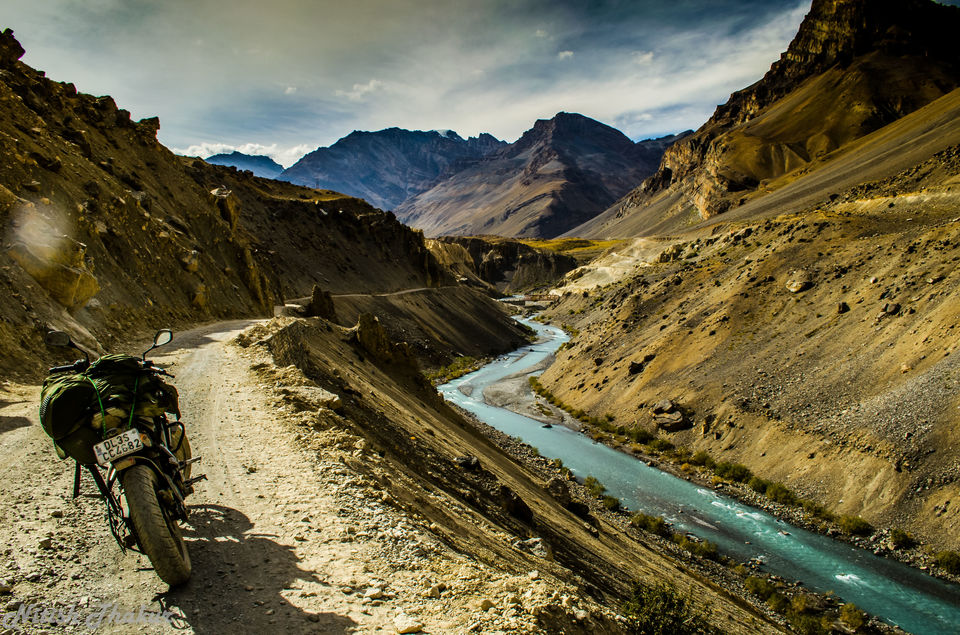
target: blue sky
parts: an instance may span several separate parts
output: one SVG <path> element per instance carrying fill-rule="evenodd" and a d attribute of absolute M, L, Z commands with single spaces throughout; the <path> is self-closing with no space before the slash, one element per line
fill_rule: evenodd
<path fill-rule="evenodd" d="M 393 126 L 411 129 L 453 129 L 465 137 L 487 132 L 512 142 L 538 118 L 549 118 L 559 111 L 578 112 L 619 128 L 634 140 L 698 127 L 731 92 L 758 80 L 790 42 L 809 6 L 809 0 L 593 0 L 355 0 L 348 2 L 293 0 L 255 1 L 173 0 L 2 0 L 4 27 L 11 27 L 27 51 L 23 60 L 57 80 L 72 81 L 84 92 L 111 95 L 136 117 L 160 116 L 160 140 L 177 151 L 201 154 L 230 149 L 269 154 L 287 166 L 303 153 L 332 143 L 353 130 L 376 130 Z"/>

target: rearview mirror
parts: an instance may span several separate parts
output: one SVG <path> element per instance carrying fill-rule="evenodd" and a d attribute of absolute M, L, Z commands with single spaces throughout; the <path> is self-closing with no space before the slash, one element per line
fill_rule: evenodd
<path fill-rule="evenodd" d="M 156 347 L 162 346 L 168 343 L 172 340 L 173 334 L 170 329 L 160 329 L 155 336 L 153 346 Z"/>
<path fill-rule="evenodd" d="M 158 347 L 167 344 L 172 340 L 173 334 L 170 329 L 160 329 L 156 334 L 154 338 L 153 345 L 142 354 L 142 359 L 146 360 L 146 354 Z"/>
<path fill-rule="evenodd" d="M 69 347 L 73 344 L 70 337 L 66 332 L 58 331 L 49 331 L 45 337 L 45 342 L 48 346 L 59 347 Z"/>

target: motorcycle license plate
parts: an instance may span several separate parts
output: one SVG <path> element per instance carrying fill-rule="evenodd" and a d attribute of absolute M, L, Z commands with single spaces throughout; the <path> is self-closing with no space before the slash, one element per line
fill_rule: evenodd
<path fill-rule="evenodd" d="M 98 463 L 104 466 L 108 466 L 112 461 L 142 449 L 143 445 L 137 430 L 131 429 L 108 439 L 94 446 L 94 450 L 96 454 Z"/>

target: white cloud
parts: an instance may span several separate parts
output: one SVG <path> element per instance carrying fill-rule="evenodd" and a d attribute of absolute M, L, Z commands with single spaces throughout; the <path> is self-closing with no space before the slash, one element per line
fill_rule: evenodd
<path fill-rule="evenodd" d="M 603 33 L 590 32 L 589 12 L 511 13 L 509 21 L 495 8 L 507 3 L 453 3 L 442 0 L 413 0 L 378 3 L 383 11 L 372 17 L 367 3 L 339 3 L 278 0 L 274 5 L 242 0 L 225 13 L 217 2 L 145 3 L 152 11 L 121 11 L 127 0 L 11 2 L 7 17 L 27 51 L 25 61 L 86 92 L 111 95 L 136 117 L 161 116 L 160 140 L 193 156 L 250 148 L 250 144 L 233 145 L 253 138 L 267 144 L 251 148 L 288 166 L 307 150 L 332 143 L 354 129 L 373 130 L 390 127 L 430 130 L 442 123 L 466 136 L 486 132 L 507 140 L 514 140 L 538 118 L 551 117 L 558 111 L 576 111 L 614 125 L 623 117 L 629 137 L 699 126 L 730 92 L 756 81 L 786 47 L 811 0 L 776 0 L 785 9 L 764 13 L 766 20 L 753 19 L 745 29 L 742 16 L 716 19 L 695 29 L 674 20 L 639 19 L 640 8 L 621 27 L 605 24 Z M 250 52 L 251 32 L 272 56 Z M 317 38 L 316 24 L 324 24 L 325 37 Z M 710 6 L 706 0 L 677 4 Z M 196 144 L 211 139 L 233 142 Z M 395 99 L 378 99 L 386 91 Z M 650 121 L 634 113 L 652 114 Z"/>
<path fill-rule="evenodd" d="M 185 156 L 198 156 L 203 158 L 222 153 L 230 153 L 234 151 L 249 155 L 266 155 L 285 167 L 289 167 L 307 153 L 315 149 L 305 144 L 282 148 L 275 144 L 266 145 L 255 143 L 246 143 L 237 145 L 215 142 L 204 142 L 195 144 L 183 149 L 179 148 L 170 148 L 174 153 Z"/>
<path fill-rule="evenodd" d="M 635 64 L 642 65 L 647 65 L 653 62 L 654 58 L 654 53 L 651 51 L 637 51 L 632 54 L 632 60 Z"/>
<path fill-rule="evenodd" d="M 372 79 L 365 84 L 354 84 L 351 91 L 336 90 L 335 95 L 339 97 L 344 97 L 352 101 L 361 101 L 369 94 L 384 88 L 384 83 L 376 79 Z"/>

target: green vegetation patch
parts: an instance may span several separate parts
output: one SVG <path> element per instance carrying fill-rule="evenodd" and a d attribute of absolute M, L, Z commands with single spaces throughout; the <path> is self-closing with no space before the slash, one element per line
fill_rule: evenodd
<path fill-rule="evenodd" d="M 584 485 L 589 492 L 594 496 L 598 498 L 602 497 L 606 491 L 606 487 L 597 479 L 591 475 L 588 475 L 584 481 Z"/>
<path fill-rule="evenodd" d="M 960 575 L 960 553 L 953 551 L 942 551 L 937 553 L 934 559 L 937 566 L 952 574 Z"/>
<path fill-rule="evenodd" d="M 572 257 L 581 265 L 598 257 L 611 248 L 625 242 L 624 240 L 596 240 L 573 238 L 558 238 L 556 239 L 524 239 L 519 242 L 534 248 L 558 253 Z"/>
<path fill-rule="evenodd" d="M 671 537 L 672 541 L 683 549 L 703 558 L 714 560 L 718 559 L 718 549 L 715 543 L 704 540 L 695 540 L 681 533 L 674 533 Z"/>
<path fill-rule="evenodd" d="M 916 542 L 912 535 L 905 531 L 898 529 L 893 529 L 891 532 L 890 539 L 894 549 L 910 548 L 916 544 Z"/>
<path fill-rule="evenodd" d="M 737 482 L 748 482 L 753 475 L 750 469 L 744 465 L 737 463 L 732 463 L 723 461 L 715 465 L 714 469 L 714 473 L 718 476 L 722 478 Z"/>
<path fill-rule="evenodd" d="M 773 501 L 787 505 L 795 505 L 797 502 L 797 498 L 791 490 L 781 483 L 777 482 L 773 482 L 768 484 L 765 491 L 765 495 Z"/>
<path fill-rule="evenodd" d="M 858 516 L 842 516 L 837 522 L 842 532 L 852 535 L 861 536 L 867 536 L 873 533 L 874 529 L 872 525 L 864 519 Z"/>
<path fill-rule="evenodd" d="M 841 606 L 840 615 L 841 620 L 849 627 L 855 631 L 861 628 L 866 624 L 867 618 L 866 614 L 862 611 L 853 603 L 847 603 Z"/>
<path fill-rule="evenodd" d="M 663 517 L 650 515 L 640 512 L 631 515 L 630 524 L 635 527 L 662 537 L 670 537 L 671 533 L 669 525 Z"/>
<path fill-rule="evenodd" d="M 488 361 L 484 359 L 479 359 L 469 356 L 464 356 L 456 359 L 450 364 L 435 371 L 426 373 L 425 376 L 435 385 L 439 385 L 453 380 L 476 370 L 483 366 Z"/>
<path fill-rule="evenodd" d="M 691 597 L 680 594 L 673 585 L 665 584 L 649 586 L 637 581 L 633 587 L 630 597 L 624 602 L 621 608 L 631 633 L 642 633 L 646 635 L 682 635 L 698 633 L 713 633 L 717 632 L 696 609 Z"/>
<path fill-rule="evenodd" d="M 608 495 L 604 495 L 602 499 L 602 503 L 605 508 L 611 511 L 616 511 L 620 509 L 621 503 L 619 499 L 613 496 Z"/>

